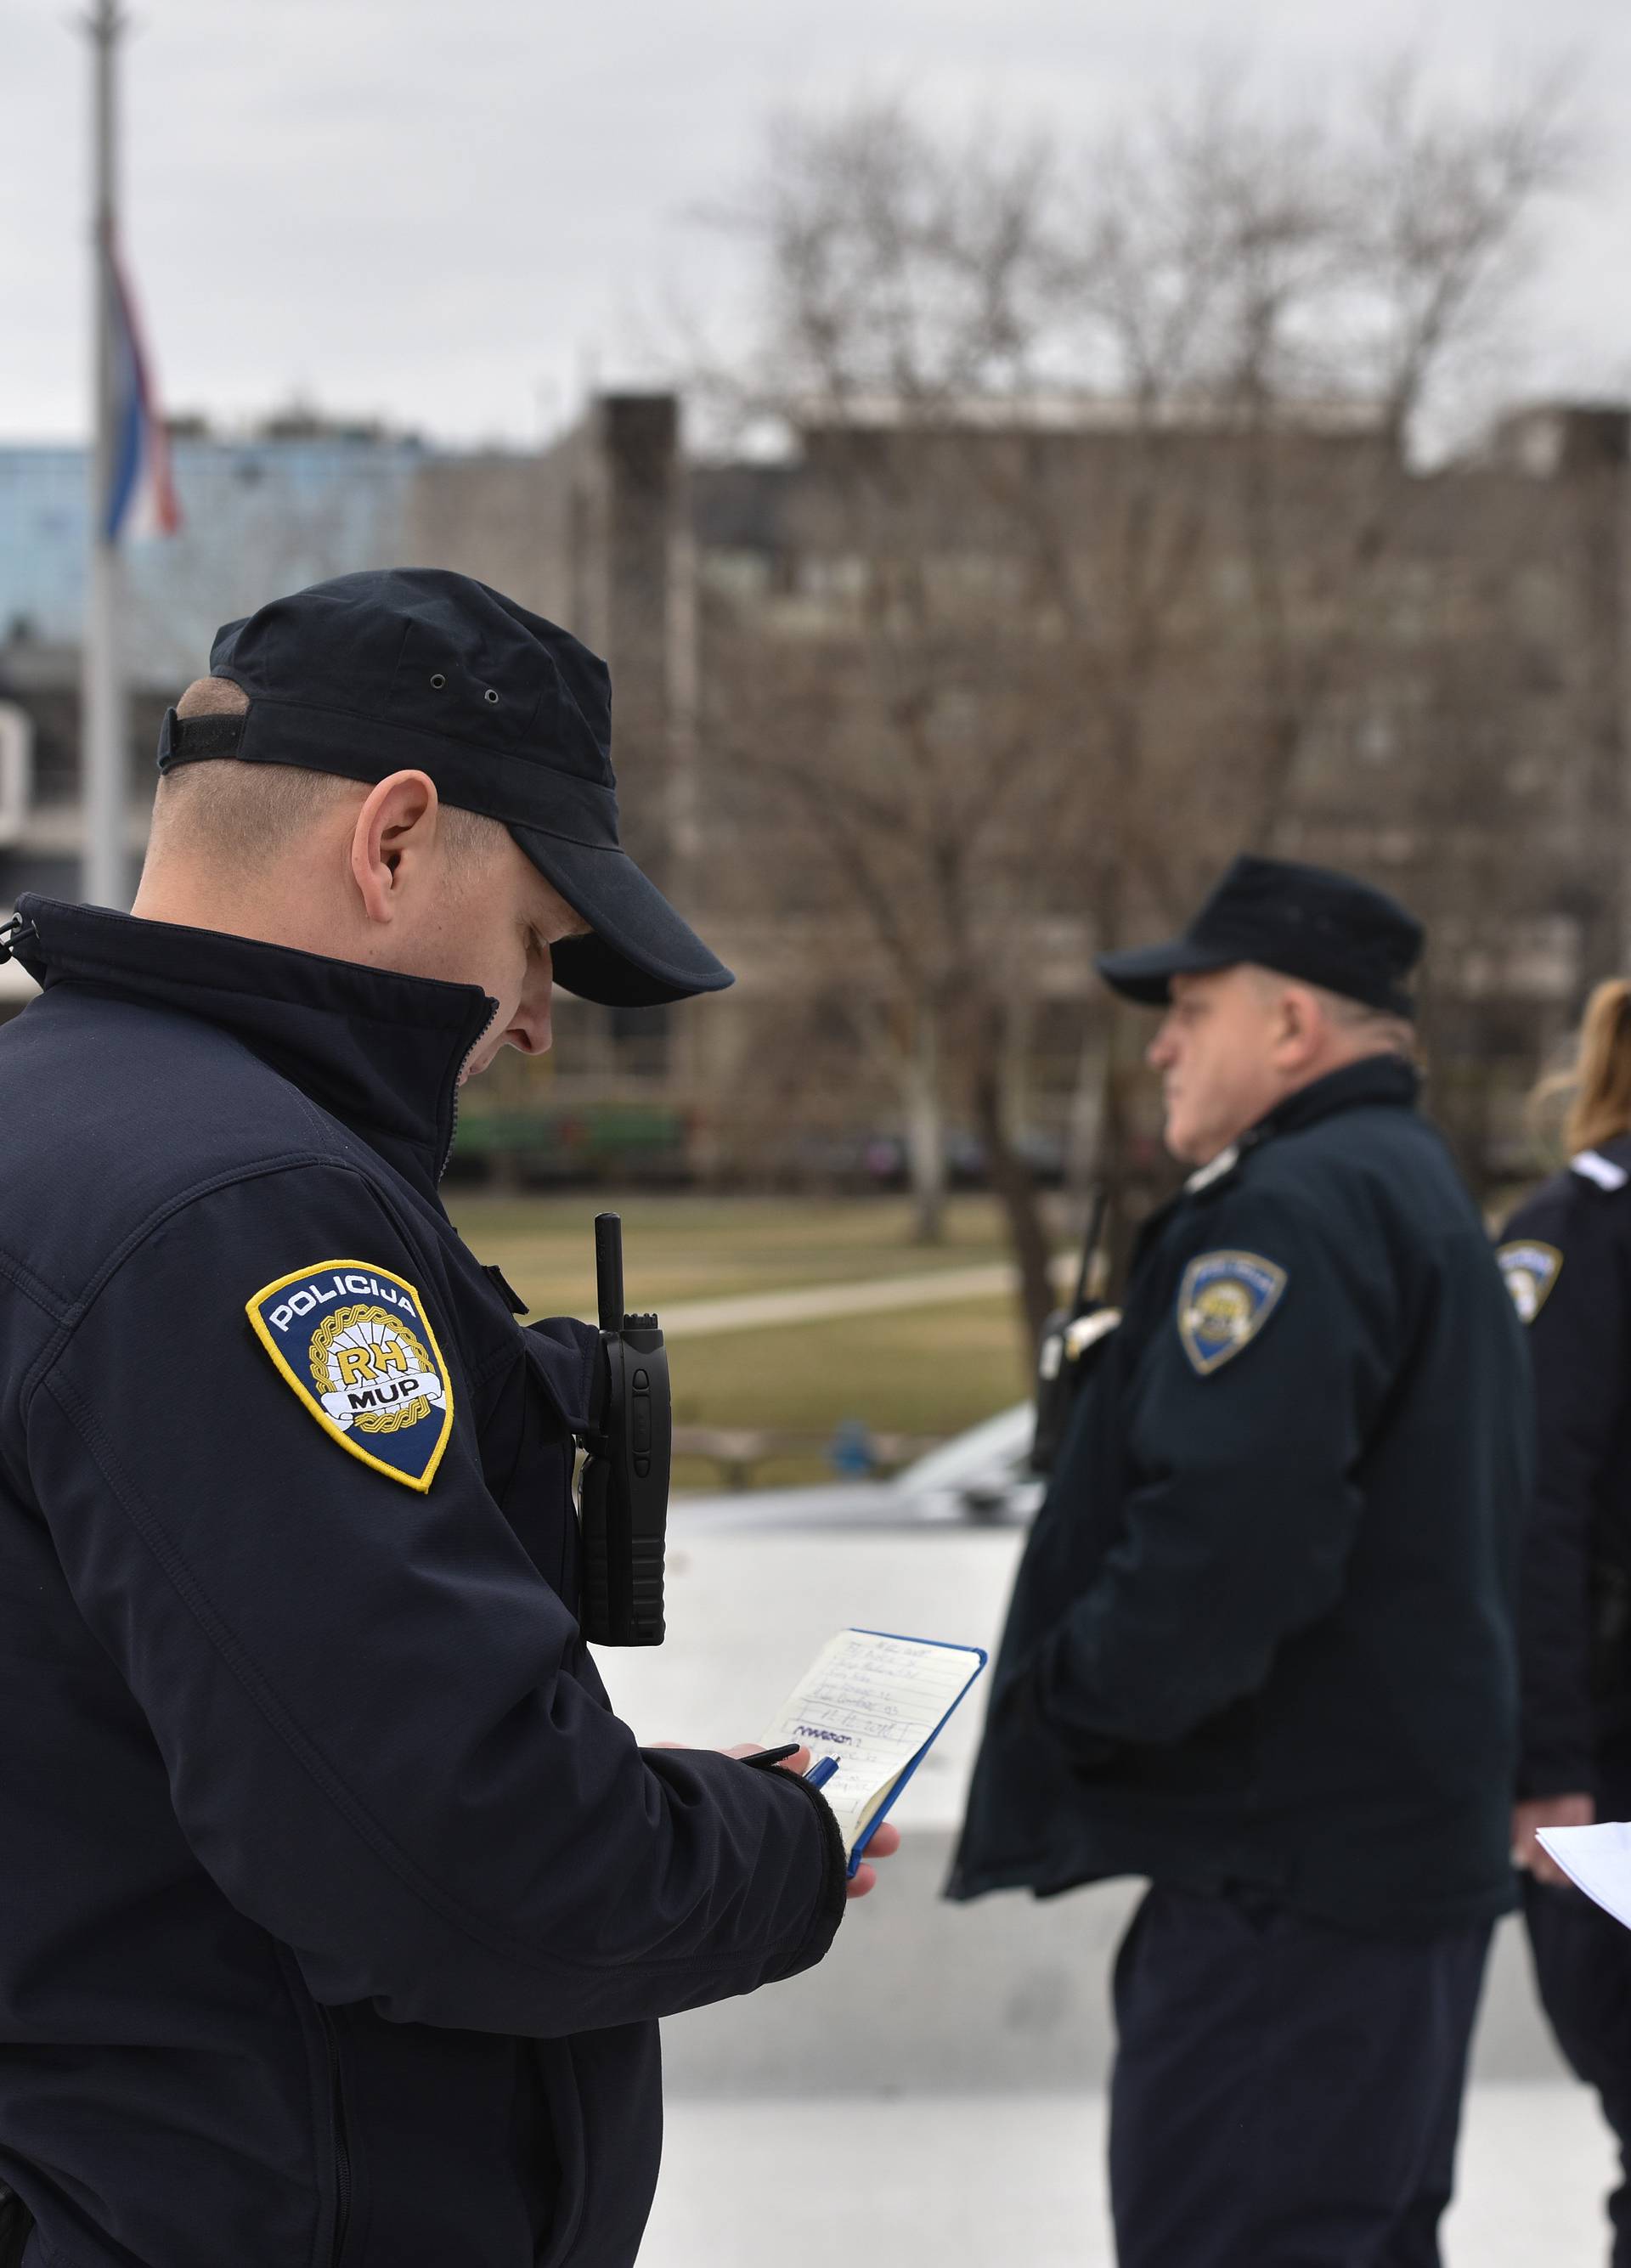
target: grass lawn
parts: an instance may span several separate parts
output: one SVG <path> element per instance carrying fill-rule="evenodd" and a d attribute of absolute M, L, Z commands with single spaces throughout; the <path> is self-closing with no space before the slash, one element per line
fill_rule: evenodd
<path fill-rule="evenodd" d="M 860 1419 L 876 1431 L 949 1436 L 1021 1399 L 1029 1392 L 1013 1301 L 1001 1299 L 683 1340 L 670 1351 L 676 1424 L 765 1428 L 829 1435 L 845 1419 Z M 766 1460 L 753 1471 L 756 1486 L 832 1478 L 823 1456 Z M 702 1460 L 675 1461 L 676 1487 L 720 1486 L 718 1467 Z"/>
<path fill-rule="evenodd" d="M 510 1198 L 456 1189 L 445 1192 L 451 1215 L 479 1260 L 497 1263 L 535 1313 L 594 1313 L 593 1219 L 599 1211 L 616 1211 L 623 1216 L 627 1303 L 633 1308 L 661 1307 L 681 1300 L 880 1278 L 1005 1259 L 1007 1251 L 994 1202 L 980 1195 L 960 1197 L 948 1206 L 944 1242 L 927 1247 L 913 1243 L 909 1204 L 890 1197 L 845 1199 L 604 1194 L 590 1191 Z"/>
<path fill-rule="evenodd" d="M 624 1199 L 587 1192 L 520 1199 L 452 1190 L 448 1209 L 479 1260 L 496 1263 L 536 1311 L 594 1315 L 592 1220 L 596 1211 L 617 1210 L 624 1219 L 627 1302 L 632 1307 L 964 1266 L 1007 1257 L 995 1204 L 982 1196 L 958 1197 L 948 1209 L 947 1241 L 929 1248 L 911 1243 L 910 1210 L 904 1199 L 802 1200 L 634 1194 Z M 1018 1400 L 1028 1391 L 1014 1303 L 1007 1298 L 682 1339 L 670 1350 L 677 1425 L 771 1429 L 829 1436 L 845 1418 L 860 1418 L 876 1430 L 949 1436 Z M 772 1485 L 830 1476 L 822 1457 L 771 1460 L 755 1469 L 755 1484 Z M 714 1486 L 720 1476 L 712 1464 L 690 1459 L 675 1466 L 677 1487 Z"/>

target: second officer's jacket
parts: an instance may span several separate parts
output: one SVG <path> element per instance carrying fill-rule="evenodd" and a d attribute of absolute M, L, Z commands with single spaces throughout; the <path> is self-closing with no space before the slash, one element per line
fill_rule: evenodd
<path fill-rule="evenodd" d="M 843 1910 L 843 1853 L 826 1806 L 800 1782 L 710 1753 L 643 1751 L 613 1712 L 577 1628 L 572 1432 L 588 1413 L 592 1333 L 523 1329 L 439 1204 L 461 1067 L 493 1007 L 479 992 L 83 908 L 24 900 L 41 994 L 0 1035 L 0 2170 L 37 2219 L 33 2259 L 85 2268 L 619 2268 L 633 2261 L 653 2190 L 661 2129 L 656 2019 L 790 1975 L 822 1957 Z"/>
<path fill-rule="evenodd" d="M 1379 1056 L 1297 1092 L 1148 1225 L 1136 1251 L 1121 1326 L 1099 1344 L 1017 1579 L 950 1895 L 1025 1885 L 1045 1895 L 1096 1877 L 1133 1874 L 1199 1890 L 1248 1886 L 1332 1924 L 1413 1934 L 1475 1921 L 1509 1904 L 1509 1819 L 1517 1706 L 1512 1611 L 1514 1554 L 1532 1461 L 1531 1396 L 1522 1339 L 1479 1217 L 1439 1138 L 1415 1108 L 1416 1075 L 1403 1061 Z"/>
<path fill-rule="evenodd" d="M 1525 1324 L 1536 1380 L 1539 1451 L 1534 1498 L 1524 1539 L 1519 1618 L 1524 1705 L 1518 1792 L 1534 1798 L 1588 1792 L 1617 1801 L 1631 1764 L 1631 1135 L 1584 1152 L 1528 1199 L 1506 1226 L 1498 1257 L 1517 1312 Z"/>

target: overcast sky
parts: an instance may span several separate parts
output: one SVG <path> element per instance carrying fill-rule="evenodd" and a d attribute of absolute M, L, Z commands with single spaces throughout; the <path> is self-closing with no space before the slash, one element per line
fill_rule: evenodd
<path fill-rule="evenodd" d="M 137 0 L 123 71 L 123 232 L 166 407 L 242 420 L 304 394 L 333 411 L 380 416 L 446 439 L 529 441 L 564 421 L 588 384 L 652 379 L 675 303 L 727 329 L 742 291 L 742 251 L 695 217 L 749 177 L 777 112 L 903 93 L 948 122 L 992 116 L 1085 131 L 1172 88 L 1207 53 L 1229 52 L 1279 90 L 1329 96 L 1401 48 L 1419 53 L 1430 80 L 1472 98 L 1572 59 L 1596 150 L 1586 189 L 1553 216 L 1546 268 L 1533 288 L 1525 387 L 1631 392 L 1631 0 L 597 0 L 569 7 L 538 0 Z M 0 29 L 0 438 L 78 438 L 85 429 L 89 65 L 76 0 L 4 0 Z"/>

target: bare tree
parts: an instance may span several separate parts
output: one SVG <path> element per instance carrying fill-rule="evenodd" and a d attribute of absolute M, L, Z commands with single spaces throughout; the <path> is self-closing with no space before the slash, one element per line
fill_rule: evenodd
<path fill-rule="evenodd" d="M 779 417 L 800 452 L 781 508 L 779 590 L 713 597 L 709 617 L 716 748 L 771 821 L 747 865 L 768 893 L 813 892 L 853 939 L 857 1036 L 894 1060 L 912 1145 L 924 1233 L 934 1232 L 941 1122 L 955 1094 L 978 1130 L 1011 1227 L 1033 1332 L 1048 1304 L 1045 1237 L 1005 1098 L 1006 1034 L 1047 923 L 1079 918 L 1084 948 L 1120 943 L 1136 922 L 1176 918 L 1229 850 L 1297 837 L 1309 761 L 1399 663 L 1399 597 L 1420 563 L 1433 484 L 1414 454 L 1472 346 L 1500 321 L 1537 209 L 1568 164 L 1554 88 L 1473 114 L 1430 108 L 1407 72 L 1393 70 L 1354 113 L 1276 122 L 1219 89 L 1081 151 L 1017 139 L 938 137 L 897 106 L 780 129 L 754 205 L 764 247 L 761 351 L 739 398 L 744 416 Z M 1125 1176 L 1127 1036 L 1112 1013 L 1101 1020 L 1096 1167 L 1118 1191 Z"/>

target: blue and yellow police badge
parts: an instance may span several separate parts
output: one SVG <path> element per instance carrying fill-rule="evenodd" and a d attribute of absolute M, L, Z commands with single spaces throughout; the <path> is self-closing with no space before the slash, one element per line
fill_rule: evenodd
<path fill-rule="evenodd" d="M 377 1470 L 422 1493 L 430 1488 L 454 1422 L 451 1381 L 417 1293 L 403 1278 L 373 1263 L 340 1258 L 324 1262 L 281 1278 L 255 1294 L 247 1305 L 247 1318 L 279 1372 L 318 1423 L 345 1449 Z"/>
<path fill-rule="evenodd" d="M 1185 1351 L 1196 1373 L 1207 1376 L 1241 1351 L 1262 1328 L 1281 1298 L 1288 1281 L 1286 1271 L 1272 1262 L 1249 1252 L 1225 1250 L 1203 1255 L 1190 1262 L 1183 1278 L 1177 1303 L 1178 1330 Z"/>
<path fill-rule="evenodd" d="M 1506 1286 L 1522 1322 L 1531 1324 L 1555 1284 L 1564 1261 L 1561 1249 L 1550 1244 L 1533 1241 L 1517 1241 L 1501 1246 L 1496 1256 Z"/>

